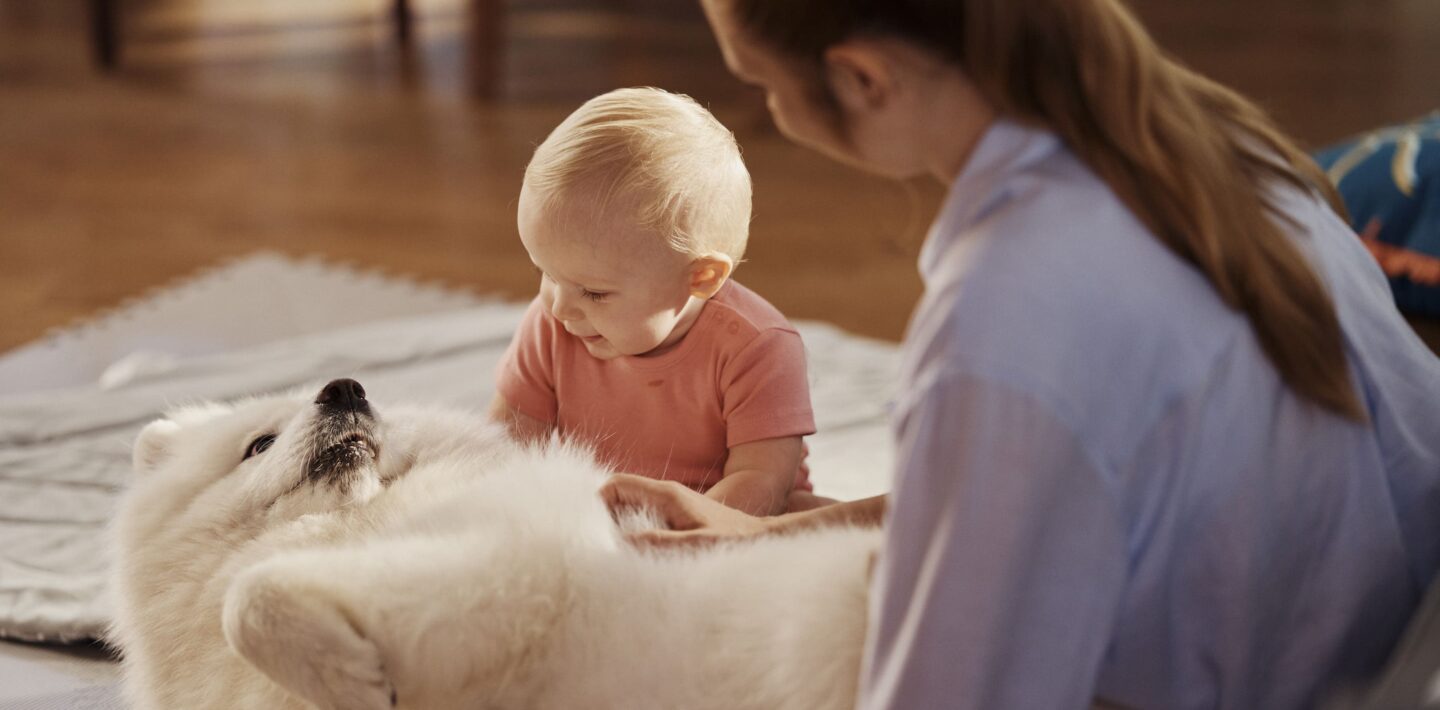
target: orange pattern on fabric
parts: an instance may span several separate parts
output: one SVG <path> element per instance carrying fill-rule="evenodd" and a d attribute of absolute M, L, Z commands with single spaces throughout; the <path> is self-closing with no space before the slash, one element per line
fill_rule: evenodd
<path fill-rule="evenodd" d="M 1379 241 L 1380 220 L 1371 220 L 1360 235 L 1360 239 L 1388 277 L 1404 277 L 1415 283 L 1428 286 L 1440 286 L 1440 259 L 1409 249 Z"/>

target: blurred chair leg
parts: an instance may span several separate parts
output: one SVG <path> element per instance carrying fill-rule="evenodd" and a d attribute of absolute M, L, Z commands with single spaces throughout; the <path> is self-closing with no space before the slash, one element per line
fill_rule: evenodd
<path fill-rule="evenodd" d="M 503 0 L 471 0 L 469 12 L 468 60 L 469 76 L 472 94 L 482 98 L 494 98 L 498 93 L 502 68 L 504 32 L 503 27 L 505 5 Z"/>
<path fill-rule="evenodd" d="M 90 0 L 91 26 L 92 42 L 95 62 L 104 70 L 112 70 L 118 65 L 119 55 L 119 38 L 117 0 Z"/>
<path fill-rule="evenodd" d="M 423 82 L 424 73 L 421 67 L 421 52 L 416 48 L 414 40 L 414 17 L 412 3 L 408 0 L 395 0 L 392 8 L 398 64 L 398 77 L 401 85 L 409 89 L 419 88 Z"/>
<path fill-rule="evenodd" d="M 392 11 L 396 40 L 401 47 L 409 47 L 413 40 L 413 10 L 410 0 L 394 0 Z"/>

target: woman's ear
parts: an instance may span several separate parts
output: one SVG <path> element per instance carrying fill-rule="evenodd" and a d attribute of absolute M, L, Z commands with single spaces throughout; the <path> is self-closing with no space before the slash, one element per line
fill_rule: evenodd
<path fill-rule="evenodd" d="M 843 41 L 827 49 L 824 54 L 826 76 L 833 96 L 847 113 L 868 112 L 882 108 L 892 99 L 897 87 L 896 76 L 882 47 L 877 42 L 861 39 Z"/>
<path fill-rule="evenodd" d="M 726 254 L 713 253 L 695 258 L 689 266 L 689 288 L 691 296 L 702 299 L 709 299 L 715 295 L 733 272 L 734 260 Z"/>

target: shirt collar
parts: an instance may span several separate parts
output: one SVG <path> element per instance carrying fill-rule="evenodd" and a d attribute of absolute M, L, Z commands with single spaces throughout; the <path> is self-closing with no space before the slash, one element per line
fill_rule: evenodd
<path fill-rule="evenodd" d="M 1059 139 L 1048 130 L 1026 126 L 1009 119 L 997 118 L 985 131 L 959 174 L 952 183 L 939 213 L 928 234 L 919 257 L 920 272 L 927 281 L 931 279 L 949 246 L 967 230 L 1008 197 L 1006 186 L 1009 178 L 1053 154 L 1061 145 Z"/>

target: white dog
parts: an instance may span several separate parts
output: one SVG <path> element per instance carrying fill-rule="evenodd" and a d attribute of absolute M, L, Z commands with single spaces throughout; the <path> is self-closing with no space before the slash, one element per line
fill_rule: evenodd
<path fill-rule="evenodd" d="M 847 708 L 853 706 L 864 631 L 867 568 L 879 534 L 847 528 L 732 545 L 695 553 L 643 553 L 628 546 L 596 492 L 607 473 L 581 452 L 563 447 L 522 448 L 471 414 L 419 409 L 373 410 L 354 380 L 336 380 L 315 398 L 290 396 L 183 409 L 144 428 L 135 446 L 136 478 L 115 521 L 117 617 L 110 637 L 123 651 L 128 697 L 139 708 L 592 708 Z"/>

